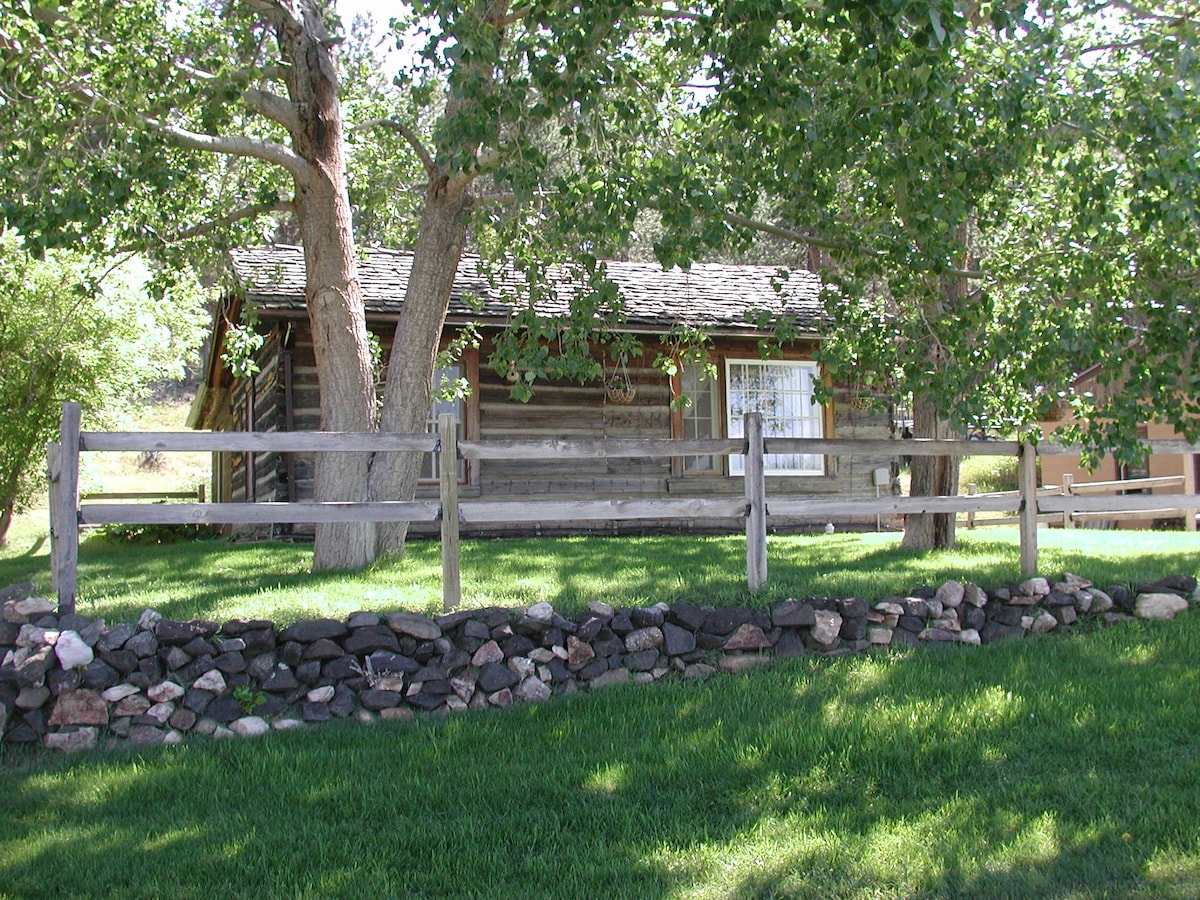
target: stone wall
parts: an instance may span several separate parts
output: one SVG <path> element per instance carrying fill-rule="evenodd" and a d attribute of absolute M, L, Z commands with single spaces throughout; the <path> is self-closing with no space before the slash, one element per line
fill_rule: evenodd
<path fill-rule="evenodd" d="M 408 613 L 356 612 L 344 620 L 305 620 L 282 627 L 263 620 L 171 621 L 148 609 L 137 621 L 113 625 L 76 615 L 57 616 L 52 602 L 31 596 L 31 584 L 0 590 L 0 735 L 11 744 L 38 742 L 64 751 L 104 745 L 178 743 L 188 735 L 247 736 L 336 719 L 407 719 L 418 713 L 501 707 L 627 682 L 642 684 L 665 678 L 700 678 L 807 653 L 831 655 L 933 643 L 976 644 L 1068 629 L 1085 617 L 1111 624 L 1131 617 L 1170 618 L 1197 600 L 1196 579 L 1176 576 L 1131 590 L 1120 586 L 1103 590 L 1070 574 L 1057 583 L 1038 578 L 990 591 L 953 581 L 871 604 L 861 598 L 785 600 L 765 609 L 701 607 L 685 603 L 620 610 L 598 601 L 572 617 L 561 616 L 546 602 L 519 611 L 497 608 L 461 611 L 435 618 Z"/>

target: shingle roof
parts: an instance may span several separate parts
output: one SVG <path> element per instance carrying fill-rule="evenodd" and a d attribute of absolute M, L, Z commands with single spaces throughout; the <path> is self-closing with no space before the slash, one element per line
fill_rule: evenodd
<path fill-rule="evenodd" d="M 677 324 L 716 329 L 749 328 L 746 313 L 765 310 L 791 318 L 801 330 L 815 332 L 822 316 L 819 277 L 804 271 L 792 271 L 777 292 L 778 268 L 758 265 L 695 264 L 687 273 L 677 268 L 665 271 L 655 263 L 608 261 L 606 270 L 623 298 L 627 323 L 665 330 Z M 277 245 L 237 250 L 232 254 L 236 279 L 247 299 L 265 312 L 289 313 L 305 311 L 305 276 L 303 254 L 299 247 Z M 521 279 L 512 271 L 503 272 L 494 287 L 481 271 L 477 257 L 465 256 L 460 264 L 448 311 L 449 317 L 474 319 L 483 323 L 504 321 L 513 313 L 513 305 L 502 297 L 520 296 Z M 412 262 L 412 252 L 372 249 L 359 264 L 359 278 L 368 317 L 395 315 L 400 309 Z M 538 312 L 549 317 L 565 314 L 573 290 L 578 284 L 560 271 L 556 295 L 538 303 Z"/>

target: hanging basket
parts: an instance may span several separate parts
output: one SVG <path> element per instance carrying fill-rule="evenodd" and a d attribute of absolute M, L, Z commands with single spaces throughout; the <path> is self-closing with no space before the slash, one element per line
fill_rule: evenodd
<path fill-rule="evenodd" d="M 1071 410 L 1071 404 L 1065 398 L 1057 397 L 1050 404 L 1046 409 L 1043 415 L 1043 421 L 1050 422 L 1057 422 L 1061 421 L 1067 417 Z"/>
<path fill-rule="evenodd" d="M 609 402 L 620 405 L 629 405 L 636 398 L 636 387 L 628 384 L 622 385 L 611 385 L 606 387 L 606 397 Z"/>

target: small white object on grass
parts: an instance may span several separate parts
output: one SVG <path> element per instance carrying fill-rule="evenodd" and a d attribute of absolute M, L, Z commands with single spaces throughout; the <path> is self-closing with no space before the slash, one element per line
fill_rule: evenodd
<path fill-rule="evenodd" d="M 826 524 L 824 530 L 826 534 L 833 534 L 835 531 L 835 525 L 831 522 Z"/>

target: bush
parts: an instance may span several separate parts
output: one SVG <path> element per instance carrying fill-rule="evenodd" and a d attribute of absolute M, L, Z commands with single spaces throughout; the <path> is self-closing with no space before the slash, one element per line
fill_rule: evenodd
<path fill-rule="evenodd" d="M 1017 457 L 993 456 L 965 457 L 961 462 L 959 484 L 964 493 L 968 485 L 974 483 L 979 493 L 1006 491 L 1018 490 L 1018 462 Z"/>

